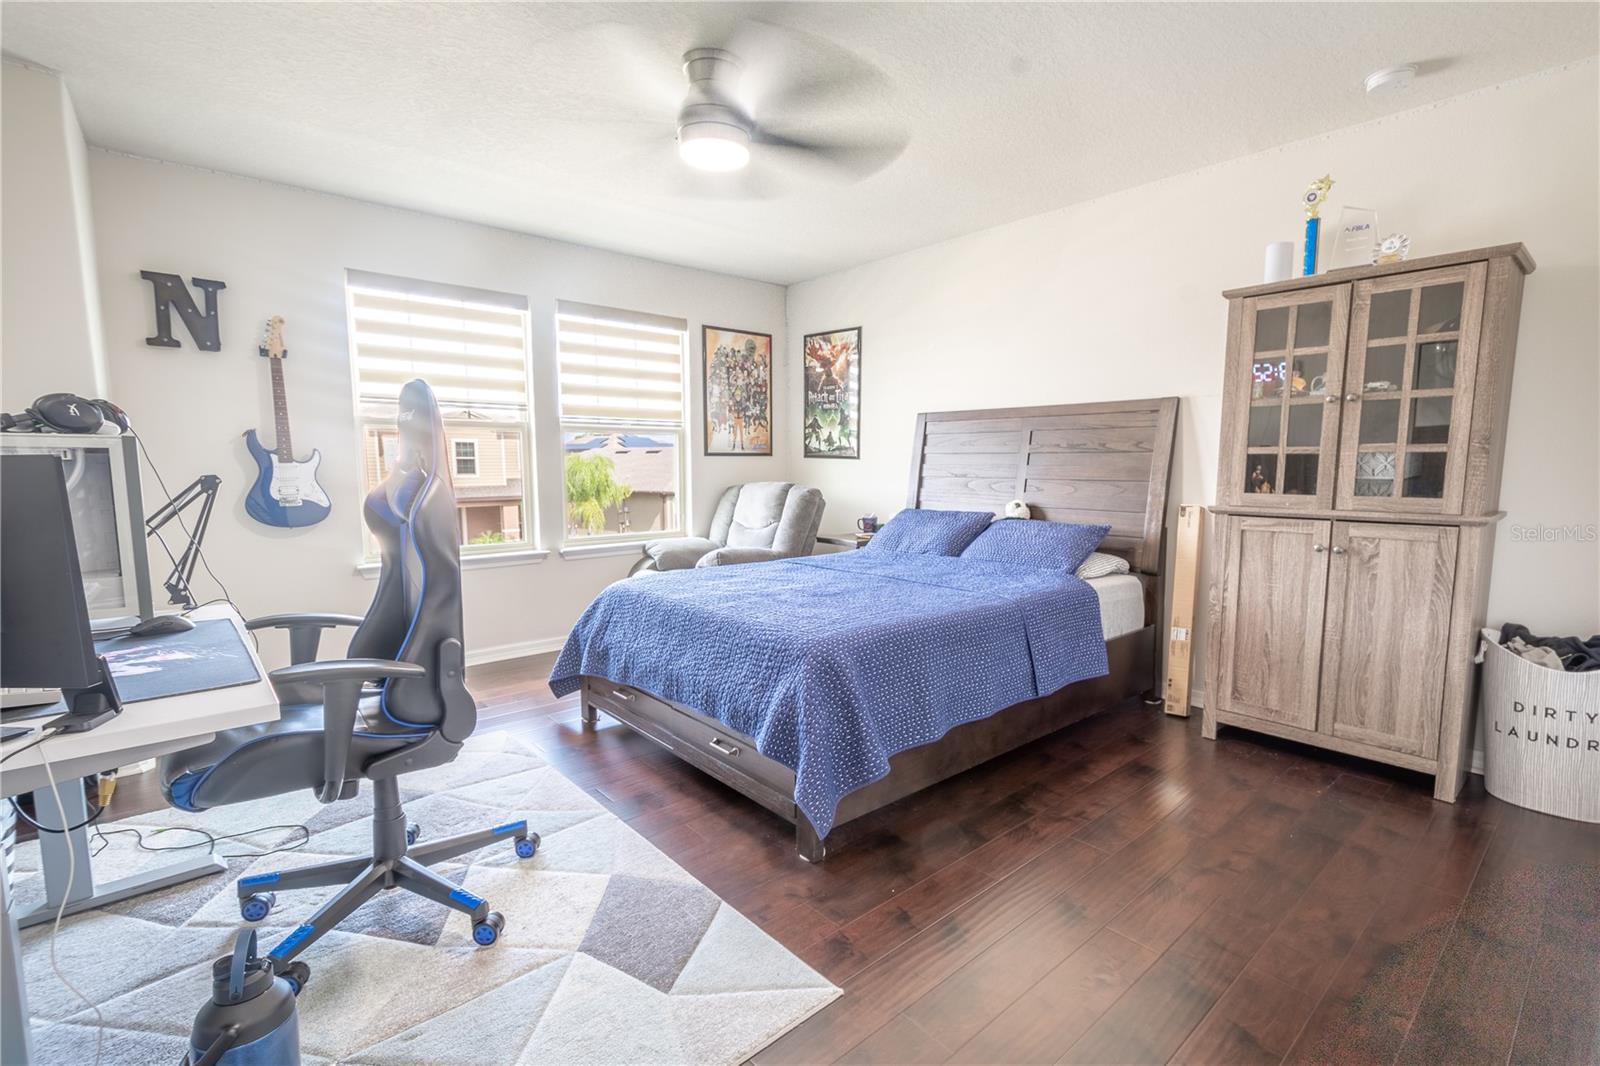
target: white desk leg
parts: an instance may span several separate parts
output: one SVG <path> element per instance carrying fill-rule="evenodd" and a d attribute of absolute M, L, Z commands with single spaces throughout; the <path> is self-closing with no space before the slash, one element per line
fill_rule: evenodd
<path fill-rule="evenodd" d="M 20 929 L 54 920 L 63 898 L 67 898 L 66 916 L 198 878 L 227 871 L 224 860 L 203 852 L 157 868 L 99 885 L 95 882 L 91 862 L 87 827 L 67 833 L 40 832 L 41 863 L 46 887 L 46 901 L 15 918 Z M 78 825 L 88 817 L 88 806 L 80 779 L 61 783 L 61 802 L 66 812 L 66 826 Z M 54 794 L 47 788 L 33 792 L 36 819 L 43 825 L 56 829 L 60 816 Z M 67 882 L 69 849 L 75 860 L 75 873 L 70 888 Z"/>
<path fill-rule="evenodd" d="M 65 833 L 39 831 L 38 838 L 48 906 L 55 909 L 64 896 L 75 902 L 93 895 L 94 889 L 87 830 Z M 35 820 L 42 826 L 53 829 L 62 827 L 60 819 L 64 811 L 67 827 L 84 821 L 89 815 L 84 783 L 80 778 L 59 782 L 60 804 L 58 808 L 56 793 L 46 787 L 32 792 Z M 69 849 L 75 862 L 73 882 L 68 885 Z"/>
<path fill-rule="evenodd" d="M 10 888 L 8 871 L 0 869 L 0 929 L 0 1061 L 10 1066 L 28 1066 L 32 1061 L 32 1043 L 17 922 L 10 912 Z"/>

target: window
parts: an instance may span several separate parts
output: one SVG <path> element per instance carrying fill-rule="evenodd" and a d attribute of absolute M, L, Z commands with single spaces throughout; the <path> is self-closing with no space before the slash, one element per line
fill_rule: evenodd
<path fill-rule="evenodd" d="M 463 554 L 532 547 L 531 449 L 526 301 L 521 297 L 352 271 L 346 272 L 349 321 L 363 451 L 363 483 L 368 492 L 387 475 L 397 454 L 396 401 L 402 384 L 419 377 L 431 385 L 441 406 L 454 484 Z M 367 534 L 364 554 L 375 558 L 377 546 Z"/>
<path fill-rule="evenodd" d="M 682 531 L 684 392 L 687 322 L 669 317 L 563 302 L 558 307 L 557 323 L 566 539 L 570 541 L 625 540 Z"/>

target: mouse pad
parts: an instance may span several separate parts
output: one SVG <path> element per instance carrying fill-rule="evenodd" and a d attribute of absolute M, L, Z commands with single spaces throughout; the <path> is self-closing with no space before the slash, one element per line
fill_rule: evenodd
<path fill-rule="evenodd" d="M 197 622 L 193 630 L 175 634 L 140 637 L 124 636 L 96 642 L 96 651 L 107 659 L 121 701 L 128 703 L 254 683 L 260 678 L 249 651 L 232 623 L 225 618 Z"/>

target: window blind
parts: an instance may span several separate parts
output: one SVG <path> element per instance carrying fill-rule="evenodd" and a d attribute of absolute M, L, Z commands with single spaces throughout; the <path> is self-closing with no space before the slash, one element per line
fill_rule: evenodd
<path fill-rule="evenodd" d="M 683 357 L 687 322 L 669 317 L 563 302 L 558 307 L 556 332 L 562 420 L 680 425 L 684 422 Z"/>
<path fill-rule="evenodd" d="M 394 403 L 405 382 L 420 377 L 431 385 L 446 416 L 526 420 L 528 414 L 527 313 L 517 297 L 350 272 L 348 290 L 358 394 L 362 403 Z"/>

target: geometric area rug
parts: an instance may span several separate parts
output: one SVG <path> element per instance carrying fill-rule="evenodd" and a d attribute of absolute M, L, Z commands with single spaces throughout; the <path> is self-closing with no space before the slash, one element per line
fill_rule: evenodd
<path fill-rule="evenodd" d="M 836 998 L 841 991 L 724 902 L 514 737 L 494 732 L 472 738 L 454 762 L 401 778 L 407 818 L 421 824 L 423 841 L 525 817 L 543 841 L 533 861 L 518 860 L 508 840 L 434 868 L 504 913 L 506 925 L 496 946 L 475 947 L 466 917 L 402 891 L 381 893 L 301 956 L 312 972 L 298 1005 L 303 1061 L 371 1066 L 471 1066 L 506 1063 L 740 1063 Z M 56 950 L 61 968 L 104 1015 L 102 1063 L 177 1063 L 196 1012 L 209 996 L 211 960 L 230 950 L 239 919 L 233 878 L 370 852 L 370 788 L 353 800 L 322 806 L 308 792 L 194 814 L 170 809 L 139 815 L 102 828 L 140 828 L 153 846 L 194 839 L 187 835 L 150 839 L 150 830 L 193 825 L 221 835 L 273 824 L 306 824 L 313 836 L 296 852 L 261 855 L 299 836 L 291 830 L 218 844 L 231 870 L 64 920 Z M 97 1029 L 95 1016 L 58 981 L 48 964 L 49 923 L 22 933 L 36 1063 L 92 1063 Z M 258 932 L 263 953 L 313 912 L 333 889 L 284 892 Z M 131 834 L 111 834 L 93 864 L 102 881 L 168 862 L 175 856 L 140 851 Z M 13 882 L 17 907 L 31 904 L 41 892 L 36 844 L 18 845 Z"/>

